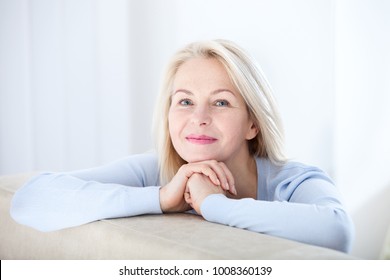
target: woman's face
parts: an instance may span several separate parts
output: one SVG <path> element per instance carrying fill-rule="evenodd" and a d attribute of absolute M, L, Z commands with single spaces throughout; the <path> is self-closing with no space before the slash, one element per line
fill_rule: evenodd
<path fill-rule="evenodd" d="M 168 120 L 169 124 L 169 130 L 173 145 L 178 154 L 187 162 L 197 162 L 211 159 L 224 162 L 249 156 L 247 141 L 255 137 L 258 130 L 250 118 L 243 98 L 230 81 L 228 74 L 221 63 L 217 59 L 193 58 L 181 65 L 176 74 L 174 81 Z"/>

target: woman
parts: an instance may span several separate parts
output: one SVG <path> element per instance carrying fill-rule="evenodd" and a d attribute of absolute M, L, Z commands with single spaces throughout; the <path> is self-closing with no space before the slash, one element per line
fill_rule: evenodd
<path fill-rule="evenodd" d="M 39 175 L 30 181 L 15 194 L 11 208 L 11 215 L 16 221 L 43 231 L 57 230 L 107 218 L 174 212 L 184 212 L 192 209 L 209 221 L 277 236 L 347 252 L 350 250 L 353 233 L 352 223 L 341 202 L 338 191 L 329 178 L 318 168 L 287 161 L 283 154 L 283 144 L 279 116 L 273 101 L 270 89 L 264 77 L 254 62 L 245 52 L 232 42 L 220 40 L 192 43 L 176 53 L 168 67 L 159 100 L 155 123 L 158 147 L 157 154 L 135 155 L 98 168 L 66 173 L 48 173 Z"/>

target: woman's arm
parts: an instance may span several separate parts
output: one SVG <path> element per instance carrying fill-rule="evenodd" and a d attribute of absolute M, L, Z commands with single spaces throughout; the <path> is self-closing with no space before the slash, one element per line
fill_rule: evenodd
<path fill-rule="evenodd" d="M 285 238 L 306 243 L 334 249 L 346 252 L 350 250 L 353 237 L 353 226 L 350 218 L 343 208 L 337 191 L 334 185 L 325 180 L 314 178 L 303 181 L 294 191 L 288 201 L 265 201 L 250 199 L 241 199 L 237 200 L 228 198 L 222 194 L 213 194 L 206 197 L 202 202 L 200 206 L 200 211 L 203 217 L 209 221 Z"/>
<path fill-rule="evenodd" d="M 66 173 L 46 173 L 36 176 L 16 192 L 13 198 L 10 211 L 13 218 L 19 223 L 30 226 L 41 231 L 51 231 L 83 224 L 102 219 L 147 214 L 161 213 L 159 198 L 159 193 L 157 163 L 154 156 L 148 154 L 132 156 L 101 167 Z"/>
<path fill-rule="evenodd" d="M 101 167 L 66 173 L 47 173 L 36 176 L 15 193 L 10 209 L 11 215 L 16 221 L 42 231 L 51 231 L 80 225 L 102 219 L 123 217 L 147 214 L 155 214 L 165 212 L 182 212 L 190 209 L 184 199 L 184 193 L 187 180 L 193 173 L 202 173 L 217 184 L 225 185 L 225 189 L 235 194 L 234 181 L 230 173 L 221 162 L 211 161 L 183 165 L 170 183 L 160 188 L 157 158 L 152 154 L 143 154 L 129 157 Z"/>

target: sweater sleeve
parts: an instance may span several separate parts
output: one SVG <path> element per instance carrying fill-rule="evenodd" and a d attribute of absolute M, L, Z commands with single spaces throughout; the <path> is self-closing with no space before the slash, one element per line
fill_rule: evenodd
<path fill-rule="evenodd" d="M 209 221 L 276 236 L 301 242 L 347 252 L 351 249 L 353 234 L 353 225 L 340 200 L 340 196 L 335 186 L 321 174 L 317 171 L 312 171 L 279 181 L 275 188 L 275 193 L 272 201 L 248 199 L 232 199 L 220 194 L 210 195 L 204 200 L 201 206 L 201 212 L 204 218 Z M 272 180 L 268 183 L 272 184 Z"/>
<path fill-rule="evenodd" d="M 41 231 L 52 231 L 84 224 L 97 220 L 130 216 L 161 213 L 159 201 L 158 171 L 153 159 L 149 156 L 133 156 L 101 167 L 66 173 L 43 173 L 33 178 L 16 192 L 11 203 L 10 213 L 14 220 L 20 223 L 34 228 Z"/>

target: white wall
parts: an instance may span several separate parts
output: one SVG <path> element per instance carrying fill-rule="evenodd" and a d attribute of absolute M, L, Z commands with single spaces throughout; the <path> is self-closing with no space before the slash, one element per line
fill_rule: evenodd
<path fill-rule="evenodd" d="M 259 61 L 272 85 L 284 119 L 288 153 L 291 158 L 320 166 L 335 178 L 353 215 L 358 232 L 353 254 L 365 258 L 378 258 L 385 230 L 389 222 L 388 212 L 390 179 L 386 169 L 390 160 L 388 123 L 389 115 L 385 110 L 389 102 L 389 38 L 386 32 L 390 27 L 389 21 L 386 17 L 390 10 L 385 1 L 319 0 L 217 0 L 207 1 L 185 0 L 99 1 L 87 0 L 0 0 L 0 175 L 35 170 L 68 170 L 94 166 L 129 154 L 142 152 L 153 148 L 150 130 L 154 105 L 164 67 L 171 54 L 185 44 L 198 39 L 226 38 L 235 41 L 251 52 Z M 380 213 L 381 219 L 372 219 Z M 364 229 L 369 222 L 371 230 Z"/>
<path fill-rule="evenodd" d="M 353 253 L 359 256 L 375 258 L 382 245 L 386 230 L 390 225 L 390 83 L 390 1 L 347 0 L 349 1 L 336 1 L 335 27 L 335 48 L 336 52 L 335 83 L 336 94 L 335 159 L 336 180 L 343 192 L 355 222 L 357 232 L 356 243 Z"/>
<path fill-rule="evenodd" d="M 129 27 L 130 9 L 129 4 L 125 1 L 60 1 L 43 0 L 35 1 L 20 0 L 14 1 L 0 0 L 0 107 L 0 131 L 1 135 L 0 150 L 0 173 L 7 173 L 46 169 L 59 170 L 79 168 L 94 165 L 127 154 L 132 144 L 130 137 L 131 120 L 129 107 L 130 101 L 130 51 Z"/>

